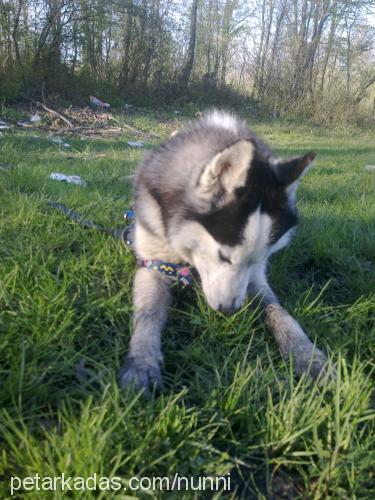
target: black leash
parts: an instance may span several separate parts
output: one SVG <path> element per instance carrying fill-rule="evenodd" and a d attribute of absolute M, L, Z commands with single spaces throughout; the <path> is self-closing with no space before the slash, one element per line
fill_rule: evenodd
<path fill-rule="evenodd" d="M 107 228 L 99 225 L 87 219 L 85 219 L 83 215 L 71 209 L 60 203 L 52 201 L 48 201 L 48 204 L 52 207 L 60 211 L 69 218 L 82 226 L 86 228 L 93 229 L 97 231 L 102 232 L 122 241 L 126 246 L 131 248 L 133 244 L 133 235 L 134 225 L 135 224 L 131 223 L 124 228 L 118 229 Z M 127 211 L 124 216 L 126 220 L 132 220 L 132 216 L 126 214 L 129 214 L 133 212 Z"/>

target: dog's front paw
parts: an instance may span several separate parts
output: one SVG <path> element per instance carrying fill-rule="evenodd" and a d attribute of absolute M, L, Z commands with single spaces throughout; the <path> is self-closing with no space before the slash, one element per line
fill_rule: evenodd
<path fill-rule="evenodd" d="M 137 391 L 143 390 L 145 395 L 148 397 L 151 395 L 151 391 L 155 389 L 161 389 L 163 385 L 162 382 L 162 377 L 160 364 L 157 359 L 151 362 L 136 357 L 128 356 L 124 364 L 119 372 L 118 378 L 119 384 L 122 389 L 129 387 Z"/>
<path fill-rule="evenodd" d="M 309 342 L 299 345 L 297 349 L 293 350 L 292 354 L 294 362 L 294 369 L 297 375 L 307 374 L 310 378 L 314 380 L 319 384 L 323 384 L 328 379 L 334 378 L 334 371 L 329 368 L 328 360 L 324 353 Z"/>

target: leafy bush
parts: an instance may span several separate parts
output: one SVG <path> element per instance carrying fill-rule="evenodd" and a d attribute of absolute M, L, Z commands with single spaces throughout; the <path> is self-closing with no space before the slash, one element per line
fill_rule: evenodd
<path fill-rule="evenodd" d="M 0 100 L 14 101 L 18 98 L 21 92 L 22 86 L 22 74 L 20 70 L 12 68 L 9 68 L 0 73 Z"/>

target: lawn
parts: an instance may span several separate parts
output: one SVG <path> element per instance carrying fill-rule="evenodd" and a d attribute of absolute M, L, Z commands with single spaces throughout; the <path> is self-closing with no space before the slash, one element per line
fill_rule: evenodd
<path fill-rule="evenodd" d="M 108 236 L 81 227 L 48 206 L 48 200 L 58 201 L 109 227 L 122 227 L 122 212 L 131 206 L 131 189 L 125 177 L 134 170 L 144 150 L 128 146 L 131 135 L 109 140 L 66 138 L 71 148 L 60 147 L 41 133 L 25 130 L 3 134 L 0 138 L 0 340 L 1 357 L 0 428 L 0 498 L 10 497 L 10 476 L 79 476 L 122 477 L 121 491 L 78 491 L 69 494 L 75 498 L 126 498 L 133 497 L 208 498 L 224 496 L 224 492 L 187 492 L 129 491 L 130 477 L 230 476 L 231 498 L 375 498 L 375 417 L 373 392 L 375 341 L 375 172 L 364 167 L 375 162 L 374 135 L 362 130 L 332 131 L 325 128 L 276 122 L 255 124 L 254 129 L 282 156 L 314 150 L 319 154 L 314 168 L 304 179 L 299 190 L 300 227 L 292 244 L 271 260 L 270 281 L 285 307 L 297 318 L 311 338 L 330 355 L 337 368 L 337 380 L 319 387 L 293 377 L 291 366 L 283 361 L 271 336 L 256 312 L 246 305 L 230 318 L 208 309 L 199 290 L 178 291 L 163 338 L 165 393 L 150 400 L 117 389 L 116 374 L 126 354 L 131 333 L 131 288 L 136 265 L 134 256 Z M 154 133 L 147 146 L 161 142 L 175 126 L 176 116 L 151 113 L 133 118 L 133 125 Z M 89 183 L 85 188 L 48 179 L 52 171 L 79 175 Z M 27 498 L 52 498 L 53 493 L 33 490 Z M 56 492 L 53 498 L 62 498 L 68 493 Z"/>

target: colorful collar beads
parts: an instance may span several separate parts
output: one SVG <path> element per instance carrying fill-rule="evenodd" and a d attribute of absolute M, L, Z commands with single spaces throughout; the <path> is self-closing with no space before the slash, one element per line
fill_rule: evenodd
<path fill-rule="evenodd" d="M 144 267 L 150 270 L 156 270 L 165 275 L 172 280 L 176 282 L 182 287 L 192 285 L 193 279 L 190 268 L 185 264 L 176 264 L 167 262 L 157 259 L 144 259 L 138 258 L 137 260 L 139 267 Z M 133 210 L 127 210 L 124 214 L 125 221 L 130 221 L 130 225 L 125 230 L 123 234 L 123 241 L 127 246 L 132 247 L 133 243 L 133 234 L 135 222 L 135 214 Z"/>

